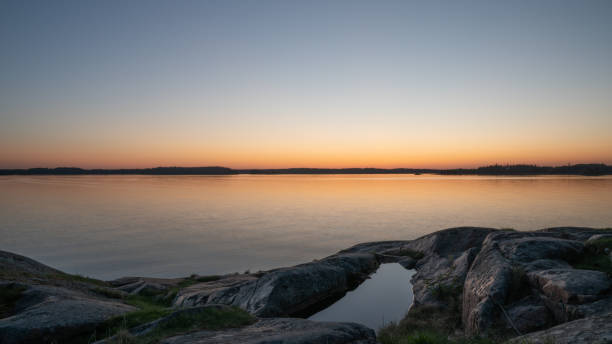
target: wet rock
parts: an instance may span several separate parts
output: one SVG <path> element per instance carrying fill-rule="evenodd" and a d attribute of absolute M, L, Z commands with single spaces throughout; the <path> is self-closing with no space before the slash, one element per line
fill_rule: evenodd
<path fill-rule="evenodd" d="M 182 292 L 176 297 L 175 306 L 191 305 L 222 304 L 237 306 L 255 315 L 263 317 L 288 316 L 300 314 L 331 298 L 337 298 L 354 287 L 378 267 L 378 262 L 374 254 L 362 253 L 352 253 L 335 255 L 324 259 L 288 268 L 283 268 L 269 271 L 260 278 L 215 290 L 205 290 L 202 294 L 190 291 L 188 295 Z"/>
<path fill-rule="evenodd" d="M 553 269 L 531 272 L 527 274 L 529 280 L 531 284 L 539 289 L 549 298 L 554 301 L 562 302 L 565 304 L 580 304 L 588 302 L 592 302 L 602 297 L 612 287 L 612 283 L 606 274 L 599 271 L 572 269 Z"/>
<path fill-rule="evenodd" d="M 319 322 L 294 318 L 268 318 L 260 320 L 254 324 L 243 328 L 218 331 L 201 331 L 173 337 L 162 340 L 161 343 L 168 344 L 232 344 L 236 343 L 251 344 L 310 344 L 314 343 L 337 344 L 377 344 L 374 331 L 362 325 L 351 323 Z"/>
<path fill-rule="evenodd" d="M 576 320 L 555 326 L 548 329 L 532 333 L 512 339 L 507 343 L 518 344 L 522 343 L 543 344 L 551 343 L 560 344 L 580 344 L 603 343 L 610 343 L 612 340 L 612 313 L 606 315 L 590 317 Z"/>

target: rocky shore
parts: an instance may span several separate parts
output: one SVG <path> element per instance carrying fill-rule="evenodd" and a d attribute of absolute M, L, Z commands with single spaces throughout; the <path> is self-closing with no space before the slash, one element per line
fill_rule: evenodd
<path fill-rule="evenodd" d="M 462 227 L 443 230 L 413 240 L 363 243 L 313 262 L 251 274 L 236 274 L 221 276 L 194 276 L 172 279 L 129 277 L 107 282 L 67 274 L 20 255 L 0 251 L 0 344 L 25 343 L 239 343 L 394 343 L 418 328 L 436 331 L 450 341 L 485 337 L 489 342 L 528 343 L 607 343 L 612 341 L 612 294 L 611 263 L 612 231 L 588 228 L 564 227 L 525 232 L 487 228 Z M 404 320 L 380 331 L 378 339 L 374 330 L 358 324 L 308 321 L 304 318 L 331 303 L 358 285 L 381 264 L 395 261 L 417 272 L 413 278 L 414 302 Z"/>

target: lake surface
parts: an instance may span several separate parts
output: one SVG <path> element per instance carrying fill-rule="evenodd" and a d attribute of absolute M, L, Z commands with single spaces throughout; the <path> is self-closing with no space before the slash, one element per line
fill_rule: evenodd
<path fill-rule="evenodd" d="M 391 322 L 399 322 L 408 311 L 413 302 L 414 295 L 410 281 L 416 270 L 407 270 L 397 263 L 381 264 L 377 271 L 355 289 L 349 292 L 329 307 L 309 317 L 310 320 L 340 322 L 354 322 L 362 324 L 376 330 Z"/>
<path fill-rule="evenodd" d="M 130 275 L 169 277 L 189 275 L 253 271 L 291 265 L 323 257 L 360 242 L 377 240 L 410 239 L 444 228 L 469 225 L 524 230 L 564 225 L 612 227 L 612 177 L 541 176 L 537 177 L 500 177 L 412 175 L 293 175 L 271 176 L 234 175 L 230 176 L 0 176 L 0 249 L 25 255 L 65 271 L 106 279 Z"/>

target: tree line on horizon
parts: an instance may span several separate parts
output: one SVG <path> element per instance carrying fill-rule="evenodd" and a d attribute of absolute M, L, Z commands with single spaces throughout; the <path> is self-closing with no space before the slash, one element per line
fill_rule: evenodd
<path fill-rule="evenodd" d="M 338 169 L 324 168 L 298 168 L 276 169 L 233 169 L 219 166 L 197 167 L 160 167 L 140 169 L 85 169 L 72 167 L 13 169 L 0 169 L 0 175 L 125 175 L 129 174 L 154 175 L 222 175 L 245 174 L 421 174 L 460 175 L 580 175 L 592 176 L 612 174 L 612 167 L 605 164 L 579 164 L 559 166 L 543 166 L 523 164 L 509 165 L 502 165 L 497 164 L 471 169 L 462 168 L 454 169 L 424 169 L 402 168 L 385 169 L 379 168 L 342 168 Z"/>

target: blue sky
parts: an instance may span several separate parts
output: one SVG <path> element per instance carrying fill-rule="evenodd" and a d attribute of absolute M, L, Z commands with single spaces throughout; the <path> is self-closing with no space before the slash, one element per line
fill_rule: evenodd
<path fill-rule="evenodd" d="M 0 6 L 0 167 L 69 166 L 98 167 L 137 167 L 164 165 L 223 165 L 233 167 L 277 167 L 302 166 L 457 167 L 499 162 L 553 164 L 590 161 L 612 163 L 612 1 L 3 1 Z"/>

